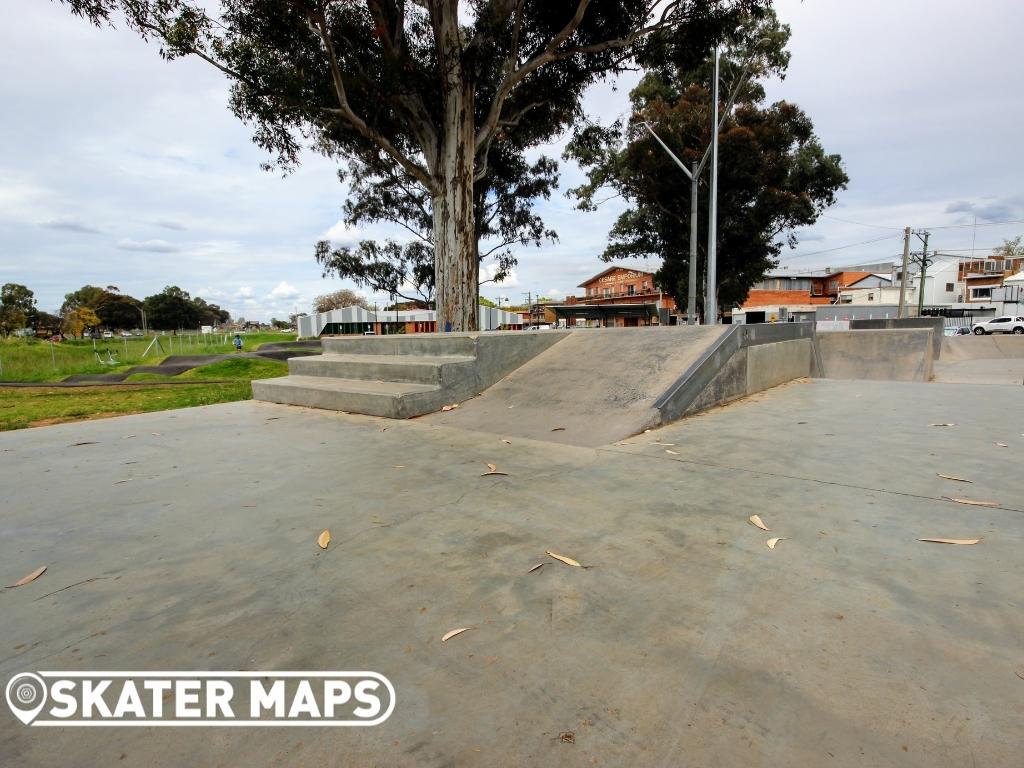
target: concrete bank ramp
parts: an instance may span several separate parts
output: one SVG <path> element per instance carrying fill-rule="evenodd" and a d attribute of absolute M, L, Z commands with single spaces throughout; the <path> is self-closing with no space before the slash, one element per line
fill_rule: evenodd
<path fill-rule="evenodd" d="M 435 423 L 464 429 L 578 445 L 604 445 L 661 423 L 654 402 L 727 331 L 726 327 L 665 326 L 661 327 L 576 329 L 569 336 L 454 411 L 431 414 L 422 418 Z"/>
<path fill-rule="evenodd" d="M 942 383 L 963 383 L 998 384 L 1019 386 L 1024 383 L 1024 336 L 1001 335 L 947 337 L 943 339 L 942 359 L 935 364 L 935 381 Z"/>
<path fill-rule="evenodd" d="M 933 374 L 934 352 L 932 330 L 911 329 L 859 330 L 824 332 L 817 335 L 822 377 L 832 379 L 859 379 L 901 381 L 931 381 Z"/>
<path fill-rule="evenodd" d="M 814 324 L 788 323 L 784 324 L 701 327 L 681 326 L 574 330 L 571 335 L 456 410 L 424 416 L 430 422 L 464 429 L 583 446 L 605 445 L 677 419 L 817 372 L 813 342 Z"/>
<path fill-rule="evenodd" d="M 942 361 L 952 363 L 967 360 L 990 359 L 1024 359 L 1024 336 L 992 334 L 994 335 L 945 337 L 942 342 Z"/>

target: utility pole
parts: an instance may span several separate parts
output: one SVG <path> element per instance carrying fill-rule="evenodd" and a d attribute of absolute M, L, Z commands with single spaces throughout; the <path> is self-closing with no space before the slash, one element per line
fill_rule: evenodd
<path fill-rule="evenodd" d="M 902 261 L 902 267 L 900 288 L 898 314 L 898 318 L 903 318 L 905 315 L 905 304 L 906 290 L 907 274 L 909 263 L 911 227 L 906 227 L 904 231 L 904 247 Z"/>
<path fill-rule="evenodd" d="M 528 329 L 532 328 L 533 314 L 532 296 L 532 292 L 528 292 L 524 294 L 527 298 L 528 315 L 527 328 Z"/>
<path fill-rule="evenodd" d="M 920 264 L 920 285 L 918 293 L 918 317 L 922 317 L 924 302 L 924 293 L 926 280 L 927 268 L 929 263 L 928 256 L 928 243 L 930 235 L 929 231 L 925 230 L 922 232 L 916 232 L 917 236 L 922 240 L 923 246 L 922 254 Z"/>
<path fill-rule="evenodd" d="M 709 207 L 709 223 L 707 257 L 707 280 L 705 298 L 705 324 L 718 325 L 717 278 L 717 213 L 719 121 L 718 117 L 719 99 L 719 64 L 720 56 L 717 44 L 714 53 L 714 77 L 712 101 L 711 148 Z"/>
<path fill-rule="evenodd" d="M 697 303 L 697 264 L 698 206 L 699 176 L 700 172 L 698 163 L 694 161 L 691 166 L 691 199 L 689 253 L 688 295 L 687 310 L 687 325 L 696 325 Z"/>

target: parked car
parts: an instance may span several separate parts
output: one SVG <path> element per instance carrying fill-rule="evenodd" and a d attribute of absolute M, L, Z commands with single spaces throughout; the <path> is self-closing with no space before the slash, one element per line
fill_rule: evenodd
<path fill-rule="evenodd" d="M 1020 335 L 1024 334 L 1024 316 L 1001 316 L 985 321 L 972 323 L 972 332 L 976 335 L 986 335 L 994 333 L 1011 333 Z"/>
<path fill-rule="evenodd" d="M 121 331 L 120 336 L 127 338 L 131 337 L 132 335 L 130 331 Z"/>
<path fill-rule="evenodd" d="M 114 338 L 114 336 L 113 332 L 108 330 L 109 331 L 104 331 L 102 334 L 102 338 L 106 339 L 110 339 Z"/>

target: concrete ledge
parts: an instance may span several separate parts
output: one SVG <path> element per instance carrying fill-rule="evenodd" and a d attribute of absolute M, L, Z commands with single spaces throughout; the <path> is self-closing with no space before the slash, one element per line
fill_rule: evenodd
<path fill-rule="evenodd" d="M 929 330 L 854 330 L 843 332 L 819 333 L 817 342 L 824 369 L 823 377 L 833 379 L 862 379 L 900 381 L 931 381 L 933 374 L 933 332 Z"/>

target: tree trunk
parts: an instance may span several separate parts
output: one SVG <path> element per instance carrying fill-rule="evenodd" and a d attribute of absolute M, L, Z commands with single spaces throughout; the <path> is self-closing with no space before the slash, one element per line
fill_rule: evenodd
<path fill-rule="evenodd" d="M 473 190 L 475 166 L 474 86 L 462 66 L 456 3 L 439 3 L 435 26 L 444 76 L 444 109 L 442 129 L 433 170 L 435 188 L 432 200 L 433 230 L 435 258 L 435 290 L 438 332 L 478 330 L 479 265 L 476 254 Z"/>

